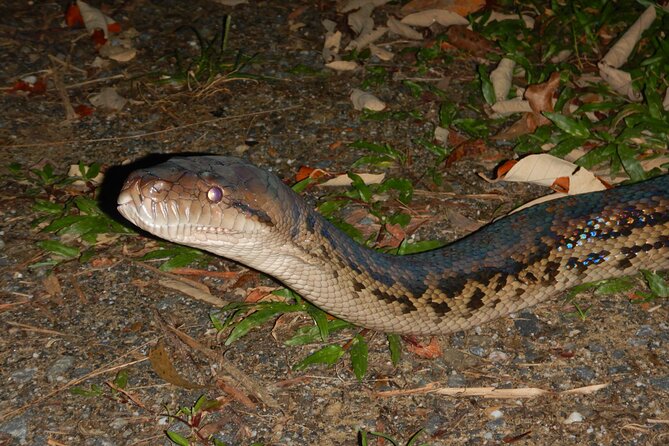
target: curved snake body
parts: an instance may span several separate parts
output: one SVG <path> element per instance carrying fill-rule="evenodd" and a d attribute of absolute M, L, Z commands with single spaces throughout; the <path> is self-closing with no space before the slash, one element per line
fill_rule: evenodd
<path fill-rule="evenodd" d="M 550 201 L 513 214 L 441 249 L 421 254 L 394 256 L 374 251 L 358 245 L 313 210 L 274 175 L 236 158 L 207 156 L 176 158 L 152 168 L 134 172 L 127 180 L 118 200 L 120 213 L 141 228 L 161 238 L 208 251 L 234 260 L 275 277 L 327 312 L 361 326 L 399 334 L 442 334 L 471 327 L 540 302 L 578 284 L 632 274 L 640 269 L 669 270 L 669 175 L 628 186 Z"/>

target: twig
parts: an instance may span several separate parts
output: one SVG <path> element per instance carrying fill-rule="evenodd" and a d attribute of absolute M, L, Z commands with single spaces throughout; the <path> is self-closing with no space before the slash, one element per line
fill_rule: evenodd
<path fill-rule="evenodd" d="M 168 324 L 165 324 L 167 328 L 177 335 L 183 342 L 192 348 L 200 352 L 210 359 L 217 362 L 225 372 L 242 385 L 245 389 L 256 397 L 269 407 L 276 408 L 280 407 L 279 403 L 266 391 L 267 386 L 263 385 L 244 373 L 234 365 L 230 363 L 221 355 L 204 346 L 199 342 L 185 333 L 175 328 Z"/>

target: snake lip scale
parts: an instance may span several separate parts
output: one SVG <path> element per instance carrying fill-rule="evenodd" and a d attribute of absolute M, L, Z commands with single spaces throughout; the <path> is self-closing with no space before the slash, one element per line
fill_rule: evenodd
<path fill-rule="evenodd" d="M 549 201 L 507 216 L 458 241 L 434 251 L 404 256 L 387 255 L 358 245 L 321 216 L 274 175 L 237 158 L 213 156 L 175 157 L 162 164 L 130 174 L 118 198 L 118 211 L 136 226 L 167 240 L 205 250 L 236 261 L 273 276 L 327 312 L 360 326 L 400 334 L 441 334 L 466 329 L 554 297 L 565 290 L 582 283 L 634 274 L 640 269 L 669 270 L 669 174 L 624 187 Z"/>

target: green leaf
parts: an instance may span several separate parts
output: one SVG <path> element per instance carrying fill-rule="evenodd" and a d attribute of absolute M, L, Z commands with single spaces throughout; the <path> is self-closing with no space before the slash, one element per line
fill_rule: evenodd
<path fill-rule="evenodd" d="M 226 340 L 224 345 L 228 346 L 248 333 L 252 329 L 260 326 L 272 318 L 284 313 L 300 311 L 304 310 L 303 305 L 296 305 L 279 302 L 266 303 L 258 306 L 258 310 L 243 319 L 235 326 Z"/>
<path fill-rule="evenodd" d="M 450 126 L 457 115 L 457 107 L 455 103 L 451 102 L 445 102 L 441 104 L 439 111 L 439 118 L 440 126 L 446 128 Z"/>
<path fill-rule="evenodd" d="M 185 437 L 173 431 L 166 430 L 166 434 L 171 441 L 175 444 L 179 446 L 190 446 L 190 444 L 189 440 Z"/>
<path fill-rule="evenodd" d="M 308 177 L 294 184 L 291 188 L 294 192 L 299 194 L 306 190 L 308 186 L 316 181 L 314 178 Z"/>
<path fill-rule="evenodd" d="M 125 389 L 127 387 L 128 381 L 128 375 L 127 370 L 122 370 L 117 373 L 117 374 L 113 382 L 113 384 L 117 387 L 121 389 Z"/>
<path fill-rule="evenodd" d="M 481 88 L 484 99 L 488 105 L 493 105 L 496 101 L 496 97 L 493 85 L 491 81 L 485 65 L 478 65 L 478 71 L 479 79 L 481 83 Z"/>
<path fill-rule="evenodd" d="M 549 119 L 560 129 L 573 136 L 580 138 L 587 138 L 590 136 L 590 132 L 586 125 L 581 121 L 563 115 L 559 113 L 546 111 L 542 114 Z"/>
<path fill-rule="evenodd" d="M 359 382 L 361 382 L 368 368 L 368 346 L 366 341 L 362 335 L 358 334 L 354 339 L 353 343 L 350 349 L 352 367 L 355 375 Z"/>
<path fill-rule="evenodd" d="M 628 291 L 634 287 L 634 283 L 627 278 L 618 278 L 616 279 L 610 279 L 601 281 L 596 283 L 596 293 L 602 295 L 607 295 L 611 294 L 624 292 Z"/>
<path fill-rule="evenodd" d="M 340 346 L 336 344 L 332 344 L 324 347 L 305 358 L 293 367 L 294 370 L 302 370 L 311 365 L 320 364 L 332 365 L 338 362 L 339 360 L 346 351 Z"/>
<path fill-rule="evenodd" d="M 98 397 L 102 395 L 103 391 L 102 387 L 96 384 L 90 386 L 90 390 L 80 387 L 74 387 L 70 389 L 70 393 L 81 396 L 88 397 Z"/>
<path fill-rule="evenodd" d="M 669 297 L 669 285 L 662 276 L 654 272 L 647 270 L 641 270 L 641 271 L 651 290 L 654 294 L 662 298 L 666 298 Z"/>
<path fill-rule="evenodd" d="M 446 244 L 444 242 L 436 240 L 428 240 L 409 243 L 405 238 L 401 243 L 397 250 L 397 255 L 404 255 L 418 253 L 433 250 L 444 246 Z"/>
<path fill-rule="evenodd" d="M 36 199 L 33 205 L 33 210 L 41 212 L 44 212 L 52 214 L 57 214 L 63 212 L 65 208 L 62 204 L 57 203 L 53 203 L 49 201 L 41 199 Z"/>
<path fill-rule="evenodd" d="M 307 345 L 318 342 L 322 342 L 321 332 L 318 326 L 306 326 L 298 329 L 292 337 L 284 342 L 284 345 L 291 346 Z M 354 326 L 350 323 L 340 319 L 335 319 L 328 321 L 328 331 L 329 333 Z"/>
<path fill-rule="evenodd" d="M 312 305 L 307 305 L 307 312 L 315 322 L 317 328 L 318 328 L 321 341 L 326 342 L 329 336 L 329 328 L 327 316 L 327 313 L 321 310 L 317 307 Z"/>
<path fill-rule="evenodd" d="M 391 357 L 391 361 L 394 366 L 398 365 L 401 358 L 401 339 L 399 335 L 393 334 L 387 334 L 387 339 Z"/>
<path fill-rule="evenodd" d="M 646 179 L 647 175 L 640 163 L 636 159 L 637 152 L 632 148 L 623 144 L 617 145 L 617 153 L 625 171 L 633 181 L 640 181 Z"/>
<path fill-rule="evenodd" d="M 371 202 L 372 196 L 372 192 L 368 185 L 366 185 L 360 176 L 352 172 L 348 172 L 348 176 L 352 181 L 352 186 L 358 193 L 359 197 L 363 202 L 367 203 Z"/>
<path fill-rule="evenodd" d="M 66 258 L 75 258 L 80 255 L 80 251 L 78 248 L 67 245 L 55 240 L 44 240 L 36 243 L 41 249 Z"/>

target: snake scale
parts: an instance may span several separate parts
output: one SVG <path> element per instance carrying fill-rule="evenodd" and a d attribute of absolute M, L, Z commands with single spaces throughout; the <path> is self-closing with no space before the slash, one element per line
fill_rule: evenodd
<path fill-rule="evenodd" d="M 198 248 L 236 261 L 273 276 L 327 312 L 360 326 L 400 334 L 442 334 L 465 329 L 546 300 L 577 284 L 632 274 L 640 269 L 669 270 L 669 175 L 624 187 L 550 201 L 513 214 L 443 248 L 425 253 L 401 256 L 380 253 L 358 245 L 321 216 L 273 174 L 233 157 L 202 156 L 174 158 L 160 165 L 130 174 L 118 199 L 120 213 L 137 226 L 157 236 L 173 242 Z"/>

